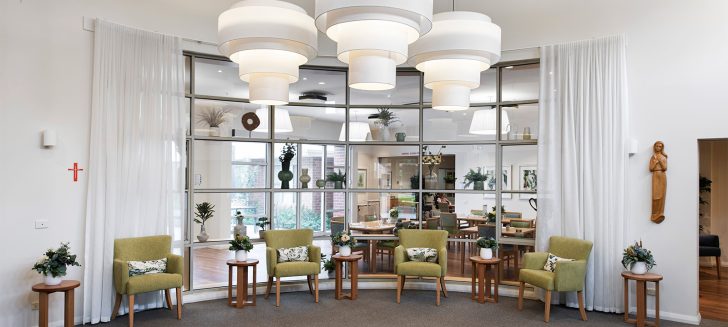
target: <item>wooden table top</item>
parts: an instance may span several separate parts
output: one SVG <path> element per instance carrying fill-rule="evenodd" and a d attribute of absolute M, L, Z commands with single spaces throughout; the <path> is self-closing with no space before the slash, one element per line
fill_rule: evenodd
<path fill-rule="evenodd" d="M 658 274 L 652 273 L 648 273 L 640 275 L 632 273 L 633 272 L 627 271 L 623 271 L 621 274 L 624 278 L 641 281 L 659 281 L 663 279 L 663 276 Z"/>
<path fill-rule="evenodd" d="M 478 256 L 471 256 L 469 259 L 470 261 L 475 262 L 481 264 L 497 264 L 502 261 L 501 260 L 500 258 L 494 257 L 490 259 L 483 259 L 482 257 Z"/>
<path fill-rule="evenodd" d="M 248 259 L 245 261 L 229 260 L 225 263 L 230 266 L 250 266 L 257 265 L 259 262 L 259 260 L 255 259 Z"/>
<path fill-rule="evenodd" d="M 36 284 L 32 286 L 32 290 L 36 292 L 53 293 L 53 292 L 66 291 L 76 288 L 80 286 L 80 281 L 74 280 L 64 280 L 58 285 L 47 285 L 43 283 Z"/>
<path fill-rule="evenodd" d="M 488 222 L 488 219 L 484 217 L 480 216 L 474 216 L 470 215 L 472 216 L 463 216 L 457 217 L 458 220 L 471 222 L 486 223 Z M 502 224 L 510 224 L 511 220 L 511 218 L 502 218 L 501 221 Z"/>
<path fill-rule="evenodd" d="M 368 233 L 374 233 L 386 231 L 394 229 L 397 225 L 388 223 L 383 223 L 380 221 L 370 221 L 372 222 L 349 223 L 349 229 L 363 232 Z"/>
<path fill-rule="evenodd" d="M 352 262 L 360 260 L 363 258 L 363 255 L 355 253 L 350 254 L 352 255 L 346 256 L 342 256 L 338 253 L 330 257 L 334 260 L 339 261 Z"/>
<path fill-rule="evenodd" d="M 523 228 L 507 227 L 503 227 L 501 230 L 501 235 L 508 236 L 514 236 L 520 233 L 525 234 L 529 234 L 535 232 L 535 228 Z M 466 233 L 478 233 L 478 229 L 477 225 L 472 227 L 468 227 L 459 230 Z"/>

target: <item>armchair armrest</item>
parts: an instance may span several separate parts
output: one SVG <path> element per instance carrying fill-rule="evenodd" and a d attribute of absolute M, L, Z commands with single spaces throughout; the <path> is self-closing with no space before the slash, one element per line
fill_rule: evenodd
<path fill-rule="evenodd" d="M 395 275 L 397 272 L 397 265 L 399 264 L 407 261 L 405 250 L 404 246 L 400 245 L 398 245 L 394 250 L 394 269 Z"/>
<path fill-rule="evenodd" d="M 447 247 L 443 247 L 438 250 L 438 263 L 441 267 L 442 273 L 442 277 L 446 276 L 447 270 L 447 255 L 448 257 Z"/>
<path fill-rule="evenodd" d="M 542 270 L 547 260 L 548 256 L 548 252 L 533 252 L 529 253 L 525 253 L 523 260 L 523 269 Z"/>
<path fill-rule="evenodd" d="M 120 259 L 115 259 L 113 265 L 113 273 L 114 285 L 117 293 L 122 294 L 126 294 L 126 286 L 129 279 L 129 274 L 128 261 L 118 260 Z"/>
<path fill-rule="evenodd" d="M 577 260 L 575 261 L 560 261 L 556 262 L 554 287 L 556 291 L 564 292 L 565 291 L 578 291 L 583 289 L 587 262 L 584 260 Z"/>
<path fill-rule="evenodd" d="M 320 247 L 313 245 L 308 245 L 309 262 L 314 262 L 320 264 L 321 262 L 321 251 Z"/>
<path fill-rule="evenodd" d="M 178 255 L 173 254 L 169 254 L 167 257 L 167 273 L 183 275 L 184 268 L 184 264 L 183 257 Z"/>
<path fill-rule="evenodd" d="M 277 253 L 276 249 L 270 247 L 266 247 L 266 260 L 267 272 L 268 276 L 274 276 L 274 273 L 275 267 L 277 263 Z"/>

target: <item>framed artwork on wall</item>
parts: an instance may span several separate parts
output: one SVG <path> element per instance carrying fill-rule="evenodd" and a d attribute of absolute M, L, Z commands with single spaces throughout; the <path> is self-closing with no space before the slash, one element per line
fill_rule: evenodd
<path fill-rule="evenodd" d="M 503 191 L 508 191 L 512 190 L 512 165 L 503 165 L 502 188 Z M 491 169 L 486 169 L 485 174 L 486 172 L 487 179 L 485 182 L 485 191 L 495 191 L 496 189 L 497 178 L 495 175 L 495 168 Z M 512 194 L 508 193 L 502 193 L 502 199 L 512 199 Z M 495 194 L 486 194 L 486 198 L 495 198 Z"/>
<path fill-rule="evenodd" d="M 359 188 L 366 188 L 367 186 L 367 170 L 365 169 L 357 169 L 356 182 L 356 187 Z"/>
<path fill-rule="evenodd" d="M 537 169 L 536 165 L 523 165 L 519 167 L 519 190 L 524 191 L 537 191 Z M 528 199 L 534 196 L 531 194 L 520 194 L 520 199 Z"/>

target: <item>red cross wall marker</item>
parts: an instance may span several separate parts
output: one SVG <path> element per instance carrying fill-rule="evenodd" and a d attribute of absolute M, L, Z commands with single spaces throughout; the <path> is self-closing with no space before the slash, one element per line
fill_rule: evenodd
<path fill-rule="evenodd" d="M 69 171 L 73 171 L 73 181 L 76 182 L 78 181 L 78 173 L 79 171 L 83 171 L 83 169 L 79 169 L 78 167 L 78 163 L 74 162 L 73 167 L 73 168 L 66 169 Z"/>

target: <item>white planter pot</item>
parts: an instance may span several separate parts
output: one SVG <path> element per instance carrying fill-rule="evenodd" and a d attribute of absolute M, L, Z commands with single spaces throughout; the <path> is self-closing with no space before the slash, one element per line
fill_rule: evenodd
<path fill-rule="evenodd" d="M 62 280 L 61 276 L 55 277 L 54 277 L 50 275 L 44 275 L 44 284 L 52 286 L 55 285 L 59 285 L 62 281 Z"/>
<path fill-rule="evenodd" d="M 340 246 L 339 250 L 339 254 L 342 256 L 343 256 L 347 257 L 351 255 L 352 251 L 350 246 Z"/>
<path fill-rule="evenodd" d="M 647 265 L 645 262 L 634 262 L 636 263 L 632 264 L 630 271 L 634 274 L 641 275 L 645 274 L 648 270 Z"/>
<path fill-rule="evenodd" d="M 238 250 L 239 251 L 235 251 L 235 257 L 236 261 L 247 261 L 247 259 L 248 251 Z"/>
<path fill-rule="evenodd" d="M 220 136 L 220 128 L 218 127 L 210 127 L 209 130 L 209 136 Z"/>
<path fill-rule="evenodd" d="M 493 257 L 493 252 L 491 248 L 481 248 L 480 251 L 480 257 L 484 259 L 492 259 Z"/>

